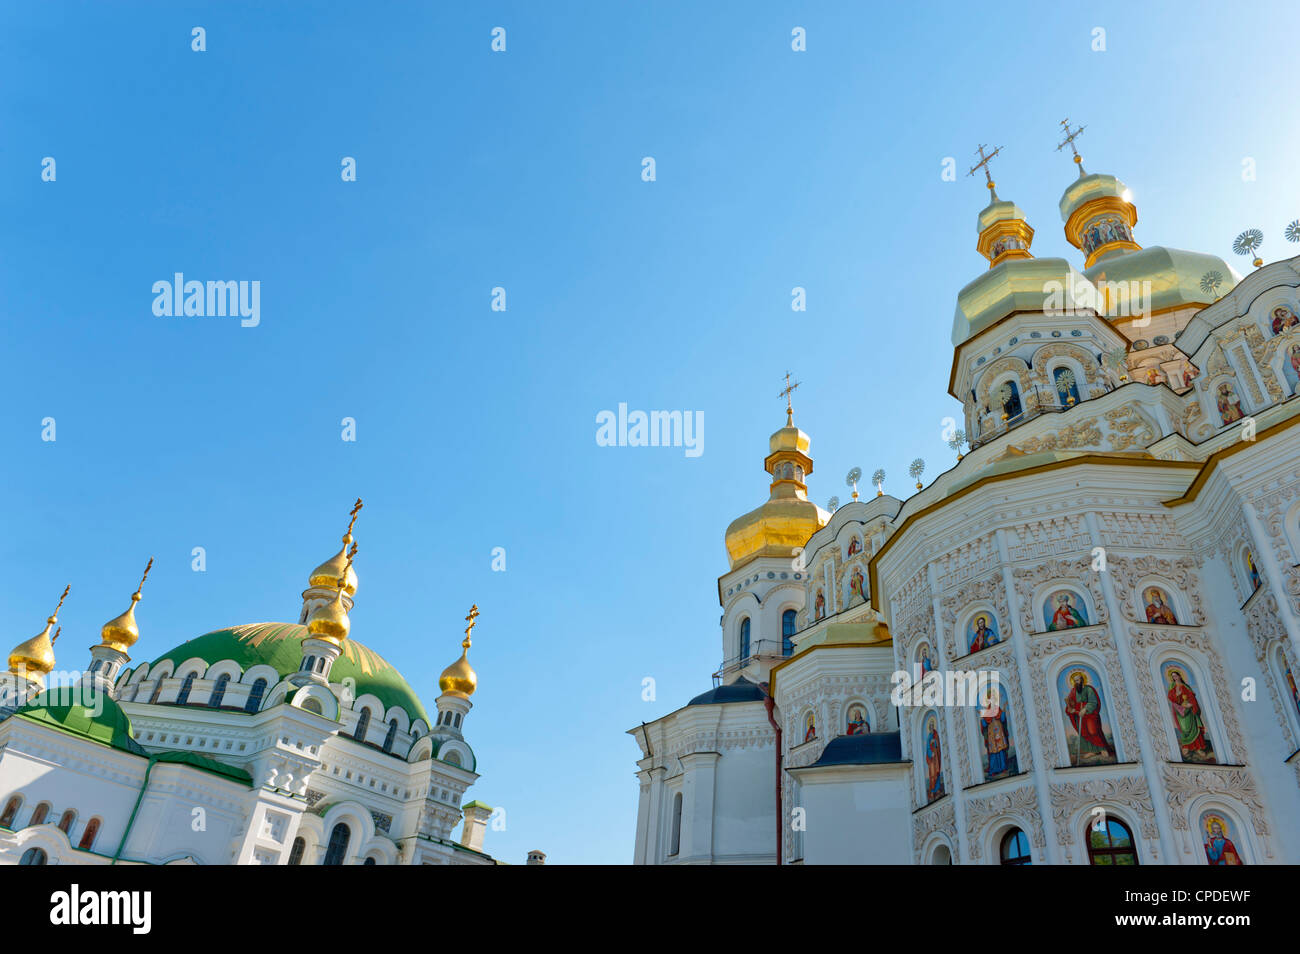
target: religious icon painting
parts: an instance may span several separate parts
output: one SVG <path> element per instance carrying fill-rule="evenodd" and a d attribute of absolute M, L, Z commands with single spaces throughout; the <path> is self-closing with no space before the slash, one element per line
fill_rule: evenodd
<path fill-rule="evenodd" d="M 1171 625 L 1177 625 L 1177 619 L 1167 592 L 1157 586 L 1149 586 L 1143 590 L 1143 598 L 1146 618 L 1147 622 Z"/>
<path fill-rule="evenodd" d="M 847 554 L 850 557 L 860 552 L 862 548 L 861 541 L 856 536 L 851 539 L 848 549 Z"/>
<path fill-rule="evenodd" d="M 986 612 L 980 612 L 971 618 L 967 625 L 966 638 L 968 652 L 973 653 L 1000 642 L 1000 637 L 996 619 L 993 614 Z"/>
<path fill-rule="evenodd" d="M 933 653 L 928 643 L 922 642 L 917 650 L 916 661 L 920 668 L 921 677 L 935 669 Z"/>
<path fill-rule="evenodd" d="M 1298 686 L 1296 677 L 1290 665 L 1285 663 L 1285 670 L 1284 677 L 1294 705 L 1299 716 L 1300 714 L 1300 686 Z"/>
<path fill-rule="evenodd" d="M 1198 687 L 1186 666 L 1176 661 L 1167 661 L 1161 667 L 1161 675 L 1170 707 L 1175 731 L 1183 761 L 1210 764 L 1217 762 L 1207 725 L 1204 721 Z"/>
<path fill-rule="evenodd" d="M 1282 367 L 1285 378 L 1289 385 L 1288 393 L 1295 393 L 1300 387 L 1300 344 L 1293 344 L 1286 352 Z"/>
<path fill-rule="evenodd" d="M 1226 382 L 1219 385 L 1216 394 L 1216 401 L 1223 425 L 1226 425 L 1241 420 L 1244 416 L 1240 401 L 1231 383 Z"/>
<path fill-rule="evenodd" d="M 981 757 L 986 780 L 990 781 L 1018 773 L 1018 767 L 1015 746 L 1013 740 L 1005 688 L 998 684 L 996 695 L 991 687 L 986 689 L 981 708 L 976 712 L 982 741 Z"/>
<path fill-rule="evenodd" d="M 921 739 L 926 781 L 926 802 L 931 802 L 945 794 L 942 763 L 942 747 L 938 730 L 936 712 L 930 711 L 923 717 Z"/>
<path fill-rule="evenodd" d="M 1043 605 L 1044 620 L 1047 631 L 1054 631 L 1090 625 L 1085 602 L 1076 591 L 1062 589 L 1052 592 L 1046 599 Z"/>
<path fill-rule="evenodd" d="M 1207 860 L 1210 865 L 1243 865 L 1244 862 L 1234 840 L 1235 828 L 1224 814 L 1213 811 L 1206 811 L 1200 818 L 1200 828 Z"/>
<path fill-rule="evenodd" d="M 1085 664 L 1068 665 L 1059 673 L 1056 683 L 1065 723 L 1065 732 L 1069 761 L 1072 766 L 1085 765 L 1113 764 L 1118 761 L 1101 681 L 1095 669 Z"/>
<path fill-rule="evenodd" d="M 865 578 L 860 566 L 855 566 L 852 571 L 850 577 L 849 586 L 851 598 L 865 601 L 867 597 L 865 590 Z"/>
<path fill-rule="evenodd" d="M 826 610 L 826 601 L 823 591 L 819 589 L 816 594 L 814 606 L 815 612 L 814 620 L 820 620 L 825 616 Z"/>
<path fill-rule="evenodd" d="M 1271 328 L 1274 335 L 1300 324 L 1300 319 L 1293 309 L 1285 305 L 1274 307 L 1271 313 Z"/>
<path fill-rule="evenodd" d="M 814 713 L 811 710 L 806 713 L 804 720 L 804 742 L 811 741 L 816 738 L 816 726 Z"/>
<path fill-rule="evenodd" d="M 1245 550 L 1245 559 L 1248 576 L 1253 593 L 1259 589 L 1262 583 L 1262 579 L 1253 559 L 1253 555 L 1250 550 Z"/>
<path fill-rule="evenodd" d="M 856 735 L 868 733 L 870 729 L 869 720 L 864 706 L 858 702 L 849 706 L 847 716 L 846 735 Z"/>

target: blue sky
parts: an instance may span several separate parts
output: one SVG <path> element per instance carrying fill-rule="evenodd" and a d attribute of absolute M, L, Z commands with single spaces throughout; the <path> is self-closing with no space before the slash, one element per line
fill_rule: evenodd
<path fill-rule="evenodd" d="M 1064 240 L 1056 204 L 1075 167 L 1055 148 L 1064 116 L 1089 127 L 1078 142 L 1088 170 L 1118 174 L 1135 193 L 1138 241 L 1219 253 L 1243 271 L 1230 242 L 1245 227 L 1263 229 L 1267 261 L 1293 253 L 1281 229 L 1299 214 L 1293 5 L 1098 4 L 1055 11 L 1036 5 L 618 4 L 8 4 L 0 12 L 0 400 L 0 487 L 8 514 L 0 541 L 0 624 L 11 645 L 35 633 L 68 581 L 60 666 L 83 666 L 102 622 L 122 611 L 149 555 L 157 559 L 140 607 L 136 661 L 152 659 L 189 637 L 241 622 L 296 619 L 307 573 L 335 549 L 354 497 L 364 496 L 353 634 L 397 665 L 431 706 L 472 601 L 483 610 L 472 655 L 481 683 L 466 730 L 483 774 L 473 796 L 507 810 L 507 831 L 488 833 L 488 850 L 512 863 L 539 847 L 556 863 L 628 861 L 636 816 L 635 743 L 622 733 L 707 689 L 721 655 L 715 578 L 726 569 L 724 527 L 766 497 L 766 436 L 784 422 L 778 391 L 787 368 L 800 380 L 795 421 L 813 436 L 812 498 L 843 497 L 849 467 L 886 468 L 886 490 L 905 497 L 907 462 L 923 456 L 931 478 L 951 462 L 939 422 L 959 409 L 946 392 L 955 293 L 984 267 L 973 245 L 984 182 L 965 176 L 977 144 L 1001 145 L 994 178 L 1036 227 L 1035 254 L 1081 258 Z M 261 323 L 153 316 L 151 286 L 179 271 L 194 279 L 261 281 Z M 703 411 L 705 450 L 597 447 L 595 415 L 618 407 Z M 792 287 L 807 288 L 808 312 L 790 311 Z M 190 571 L 192 547 L 206 547 L 207 572 Z M 357 159 L 357 182 L 340 181 L 342 157 Z M 190 50 L 192 27 L 206 28 L 207 52 Z M 793 27 L 807 29 L 807 52 L 790 50 Z M 507 29 L 506 53 L 489 50 L 495 26 Z M 506 288 L 507 311 L 490 310 L 492 287 Z M 357 441 L 340 440 L 342 418 L 356 418 Z M 641 181 L 642 157 L 655 157 L 657 181 Z M 57 181 L 41 182 L 43 157 L 57 160 Z M 657 679 L 657 702 L 641 701 L 644 677 Z M 57 441 L 40 440 L 44 417 L 56 418 Z M 507 571 L 491 571 L 496 546 L 507 549 Z M 1092 51 L 1093 28 L 1106 29 L 1106 51 Z M 941 180 L 949 155 L 963 175 Z"/>

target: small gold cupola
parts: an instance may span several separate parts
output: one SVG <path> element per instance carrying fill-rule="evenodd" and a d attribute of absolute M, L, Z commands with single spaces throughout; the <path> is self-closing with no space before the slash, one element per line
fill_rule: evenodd
<path fill-rule="evenodd" d="M 996 183 L 992 180 L 989 165 L 990 160 L 1000 152 L 1001 146 L 986 155 L 984 151 L 985 145 L 981 144 L 977 150 L 981 160 L 967 172 L 970 176 L 982 169 L 986 177 L 986 183 L 991 199 L 990 204 L 979 213 L 977 224 L 978 237 L 977 250 L 988 260 L 990 270 L 1005 261 L 1019 259 L 1028 259 L 1033 257 L 1029 250 L 1033 239 L 1034 231 L 1028 223 L 1022 210 L 1013 202 L 999 199 L 996 192 Z"/>
<path fill-rule="evenodd" d="M 1131 192 L 1125 184 L 1114 176 L 1106 174 L 1086 174 L 1074 141 L 1086 127 L 1071 131 L 1067 119 L 1060 122 L 1066 132 L 1066 139 L 1057 146 L 1058 151 L 1069 145 L 1080 175 L 1063 193 L 1059 206 L 1067 240 L 1086 254 L 1085 269 L 1090 268 L 1099 261 L 1117 253 L 1143 250 L 1134 238 L 1133 229 L 1138 219 Z"/>
<path fill-rule="evenodd" d="M 140 635 L 135 616 L 135 607 L 141 598 L 142 588 L 154 561 L 150 557 L 137 590 L 131 595 L 131 603 L 125 612 L 104 624 L 101 630 L 101 645 L 122 654 L 126 655 L 131 647 L 138 641 Z"/>
<path fill-rule="evenodd" d="M 70 590 L 70 583 L 62 594 L 54 611 L 47 619 L 46 626 L 39 634 L 17 645 L 9 654 L 8 663 L 9 672 L 33 685 L 38 689 L 44 688 L 45 677 L 53 670 L 55 663 L 54 646 L 60 630 L 56 629 L 52 637 L 51 630 L 57 622 L 58 613 Z"/>
<path fill-rule="evenodd" d="M 456 697 L 467 699 L 475 693 L 477 686 L 477 674 L 467 660 L 467 654 L 472 645 L 471 634 L 480 613 L 475 603 L 466 618 L 468 624 L 462 644 L 462 652 L 459 658 L 443 671 L 438 681 L 439 687 L 443 692 Z"/>
<path fill-rule="evenodd" d="M 328 560 L 313 570 L 309 577 L 309 587 L 320 587 L 334 590 L 340 577 L 344 578 L 344 589 L 348 596 L 355 596 L 358 582 L 357 577 L 348 560 L 348 547 L 353 541 L 352 531 L 357 517 L 363 506 L 362 501 L 358 498 L 351 512 L 351 518 L 346 531 L 342 538 L 342 545 L 339 551 Z"/>
<path fill-rule="evenodd" d="M 307 631 L 315 638 L 341 647 L 350 632 L 350 621 L 347 608 L 343 602 L 346 587 L 347 575 L 351 570 L 358 546 L 354 541 L 345 555 L 345 562 L 335 580 L 336 594 L 334 599 L 318 605 L 307 620 Z"/>

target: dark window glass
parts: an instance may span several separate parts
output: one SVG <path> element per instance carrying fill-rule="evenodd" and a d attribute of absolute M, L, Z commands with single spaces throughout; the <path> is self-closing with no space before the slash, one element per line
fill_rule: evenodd
<path fill-rule="evenodd" d="M 740 659 L 742 664 L 750 657 L 750 620 L 747 618 L 742 621 L 741 631 Z"/>
<path fill-rule="evenodd" d="M 354 739 L 364 742 L 370 721 L 370 709 L 363 709 L 357 723 L 354 733 Z"/>
<path fill-rule="evenodd" d="M 259 711 L 267 685 L 267 680 L 260 678 L 254 682 L 245 705 L 245 711 L 250 713 Z"/>
<path fill-rule="evenodd" d="M 48 814 L 50 807 L 49 803 L 41 802 L 34 811 L 29 824 L 34 826 L 39 825 L 44 823 Z"/>
<path fill-rule="evenodd" d="M 391 753 L 394 744 L 398 726 L 397 720 L 394 719 L 390 721 L 383 745 L 383 751 L 386 753 Z"/>
<path fill-rule="evenodd" d="M 1005 865 L 1031 865 L 1032 861 L 1027 837 L 1022 830 L 1016 828 L 1007 833 L 1002 840 L 1000 848 L 1000 864 Z"/>
<path fill-rule="evenodd" d="M 305 849 L 305 840 L 301 837 L 297 837 L 293 841 L 288 859 L 288 865 L 301 865 Z"/>
<path fill-rule="evenodd" d="M 334 826 L 330 836 L 323 864 L 327 866 L 343 864 L 350 838 L 350 829 L 345 823 L 339 823 Z"/>
<path fill-rule="evenodd" d="M 185 678 L 182 686 L 176 700 L 178 705 L 187 705 L 195 677 L 195 673 L 190 673 Z"/>
<path fill-rule="evenodd" d="M 1136 849 L 1131 833 L 1125 824 L 1113 818 L 1106 818 L 1104 824 L 1094 827 L 1091 823 L 1087 832 L 1089 863 L 1093 865 L 1106 866 L 1118 865 L 1127 866 L 1134 866 L 1138 864 Z"/>
<path fill-rule="evenodd" d="M 11 828 L 15 820 L 17 812 L 21 804 L 21 798 L 14 796 L 7 802 L 2 815 L 0 815 L 0 827 L 4 827 Z"/>
<path fill-rule="evenodd" d="M 223 674 L 217 681 L 211 697 L 210 706 L 214 708 L 220 708 L 230 679 L 228 675 Z"/>
<path fill-rule="evenodd" d="M 790 609 L 784 612 L 782 616 L 782 652 L 783 656 L 792 656 L 793 646 L 792 638 L 795 633 L 796 621 L 796 610 Z"/>
<path fill-rule="evenodd" d="M 79 843 L 79 848 L 83 850 L 92 850 L 101 823 L 99 818 L 92 818 L 87 824 Z"/>
<path fill-rule="evenodd" d="M 30 848 L 21 856 L 20 865 L 46 865 L 48 860 L 46 852 L 38 848 Z"/>
<path fill-rule="evenodd" d="M 682 793 L 679 792 L 674 795 L 671 840 L 669 855 L 678 855 L 680 848 L 681 825 L 682 809 Z"/>
<path fill-rule="evenodd" d="M 58 824 L 58 828 L 66 834 L 69 834 L 72 826 L 75 820 L 75 811 L 69 810 L 63 813 Z"/>

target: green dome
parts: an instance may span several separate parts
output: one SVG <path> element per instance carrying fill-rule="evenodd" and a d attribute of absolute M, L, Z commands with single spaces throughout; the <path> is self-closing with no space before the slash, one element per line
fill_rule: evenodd
<path fill-rule="evenodd" d="M 46 690 L 15 712 L 16 716 L 54 727 L 80 737 L 143 756 L 146 752 L 134 739 L 130 719 L 117 703 L 104 692 L 84 689 L 78 686 Z"/>
<path fill-rule="evenodd" d="M 176 666 L 191 658 L 200 658 L 210 665 L 226 660 L 233 660 L 245 671 L 258 664 L 270 665 L 283 678 L 297 671 L 302 661 L 301 641 L 309 635 L 305 625 L 269 622 L 244 625 L 210 632 L 181 644 L 152 662 L 150 671 L 168 659 Z M 418 719 L 428 725 L 432 724 L 419 698 L 399 672 L 378 654 L 354 639 L 348 638 L 330 673 L 331 682 L 339 683 L 351 679 L 356 697 L 368 694 L 376 696 L 386 709 L 395 706 L 405 710 L 413 723 Z"/>

